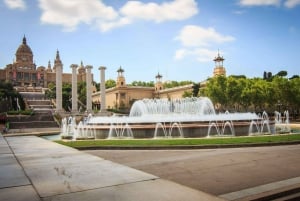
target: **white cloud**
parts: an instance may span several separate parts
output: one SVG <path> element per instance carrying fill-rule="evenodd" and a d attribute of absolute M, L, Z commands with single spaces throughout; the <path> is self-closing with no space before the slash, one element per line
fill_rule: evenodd
<path fill-rule="evenodd" d="M 174 55 L 175 60 L 180 60 L 186 57 L 190 56 L 195 57 L 197 61 L 202 62 L 211 62 L 216 55 L 216 52 L 218 51 L 202 48 L 195 48 L 193 49 L 180 49 L 175 52 L 175 57 Z"/>
<path fill-rule="evenodd" d="M 13 9 L 19 9 L 23 10 L 26 9 L 26 5 L 24 1 L 22 0 L 4 0 L 4 2 L 8 8 Z"/>
<path fill-rule="evenodd" d="M 98 28 L 99 27 L 101 31 L 105 32 L 110 30 L 116 28 L 124 26 L 128 24 L 131 24 L 131 20 L 125 17 L 121 18 L 117 19 L 119 20 L 113 21 L 101 22 L 98 24 Z"/>
<path fill-rule="evenodd" d="M 199 62 L 207 62 L 212 60 L 216 54 L 216 50 L 211 50 L 217 45 L 222 44 L 226 42 L 234 41 L 236 39 L 232 36 L 227 36 L 222 34 L 218 32 L 213 28 L 206 28 L 198 26 L 192 25 L 187 25 L 180 31 L 179 35 L 174 38 L 181 42 L 182 48 L 176 51 L 174 57 L 175 60 L 179 60 L 189 56 L 195 57 Z"/>
<path fill-rule="evenodd" d="M 102 31 L 107 31 L 119 27 L 133 23 L 133 21 L 137 19 L 154 21 L 157 22 L 161 22 L 169 20 L 184 20 L 194 15 L 198 12 L 196 0 L 176 0 L 160 4 L 154 3 L 143 3 L 139 1 L 128 1 L 119 11 L 110 6 L 105 5 L 101 0 L 84 0 L 86 1 L 78 0 L 39 0 L 39 5 L 42 11 L 41 22 L 47 24 L 61 25 L 66 31 L 74 31 L 80 23 L 98 27 Z"/>
<path fill-rule="evenodd" d="M 282 0 L 240 0 L 239 4 L 243 6 L 279 6 L 281 1 Z"/>
<path fill-rule="evenodd" d="M 118 19 L 118 13 L 111 7 L 104 5 L 101 1 L 95 0 L 84 0 L 86 1 L 78 0 L 39 0 L 40 4 L 39 4 L 42 11 L 41 21 L 42 23 L 59 25 L 63 26 L 65 31 L 71 31 L 75 30 L 80 23 L 101 25 L 107 23 L 111 22 Z"/>
<path fill-rule="evenodd" d="M 286 0 L 284 4 L 285 7 L 289 8 L 293 8 L 299 5 L 300 5 L 300 0 Z"/>
<path fill-rule="evenodd" d="M 235 38 L 231 36 L 226 36 L 219 33 L 213 28 L 209 27 L 210 28 L 204 28 L 199 26 L 191 25 L 187 25 L 181 30 L 179 34 L 175 39 L 180 41 L 183 45 L 183 46 L 190 47 L 206 46 L 210 46 L 213 44 L 218 44 L 235 40 Z"/>
<path fill-rule="evenodd" d="M 131 19 L 140 19 L 153 21 L 157 22 L 161 22 L 169 20 L 183 20 L 189 18 L 198 13 L 197 4 L 194 0 L 174 0 L 174 1 L 162 3 L 163 4 L 152 3 L 154 2 L 147 3 L 143 3 L 139 1 L 129 1 L 120 9 L 120 13 L 125 16 Z"/>

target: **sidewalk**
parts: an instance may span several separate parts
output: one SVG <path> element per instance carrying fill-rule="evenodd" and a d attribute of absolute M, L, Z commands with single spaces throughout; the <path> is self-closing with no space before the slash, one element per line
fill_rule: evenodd
<path fill-rule="evenodd" d="M 190 201 L 197 200 L 206 201 L 221 200 L 221 199 L 205 193 L 176 183 L 161 179 L 153 175 L 122 165 L 66 147 L 44 139 L 32 136 L 20 137 L 7 137 L 5 138 L 0 135 L 0 196 L 2 201 L 7 200 L 21 201 L 22 200 L 88 200 L 105 200 L 140 201 L 157 200 L 166 201 L 170 200 L 175 201 Z"/>

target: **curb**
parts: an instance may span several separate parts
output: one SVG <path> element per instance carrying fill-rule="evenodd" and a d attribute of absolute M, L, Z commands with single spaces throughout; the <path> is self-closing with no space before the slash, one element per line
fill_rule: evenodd
<path fill-rule="evenodd" d="M 284 142 L 264 143 L 259 143 L 239 144 L 228 144 L 200 145 L 183 145 L 163 146 L 97 146 L 77 147 L 71 147 L 80 150 L 162 150 L 189 149 L 210 149 L 229 148 L 233 148 L 254 147 L 259 147 L 276 146 L 291 145 L 295 145 L 300 144 L 300 141 L 292 141 L 288 142 Z"/>

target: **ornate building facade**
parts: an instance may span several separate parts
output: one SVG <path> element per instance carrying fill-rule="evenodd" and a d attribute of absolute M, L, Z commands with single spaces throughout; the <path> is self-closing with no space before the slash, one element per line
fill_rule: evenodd
<path fill-rule="evenodd" d="M 33 57 L 33 53 L 31 49 L 27 43 L 26 37 L 24 35 L 22 42 L 16 51 L 15 56 L 16 56 L 15 61 L 11 64 L 6 65 L 5 69 L 0 69 L 0 81 L 4 81 L 12 83 L 14 87 L 20 91 L 23 91 L 30 88 L 48 88 L 48 85 L 51 83 L 55 84 L 56 80 L 56 65 L 62 64 L 60 57 L 59 51 L 57 49 L 56 55 L 53 66 L 51 66 L 51 62 L 49 60 L 47 67 L 43 66 L 38 66 L 34 62 Z M 82 62 L 81 63 L 78 69 L 77 78 L 78 82 L 85 81 L 86 77 L 86 70 Z M 72 73 L 62 73 L 62 83 L 72 83 Z"/>
<path fill-rule="evenodd" d="M 155 98 L 178 99 L 182 97 L 185 92 L 193 92 L 193 84 L 186 85 L 177 87 L 164 89 L 163 86 L 162 76 L 158 73 L 155 77 L 156 81 L 154 87 L 130 86 L 126 84 L 126 80 L 124 74 L 125 70 L 120 67 L 117 71 L 116 87 L 110 88 L 105 90 L 105 99 L 106 105 L 108 109 L 117 108 L 130 108 L 133 103 L 137 100 L 148 98 L 150 99 Z M 213 72 L 213 76 L 226 76 L 226 70 L 223 64 L 224 58 L 220 56 L 219 51 L 217 57 L 214 58 L 215 66 Z M 94 109 L 100 109 L 101 101 L 100 94 L 102 93 L 99 91 L 92 94 L 92 100 L 95 107 Z M 203 80 L 205 81 L 200 82 L 200 88 L 205 87 L 207 80 Z"/>
<path fill-rule="evenodd" d="M 117 71 L 116 86 L 105 90 L 105 96 L 106 108 L 111 109 L 122 108 L 129 109 L 136 100 L 140 100 L 146 98 L 152 99 L 153 98 L 177 99 L 181 98 L 185 91 L 193 91 L 193 84 L 177 87 L 165 89 L 163 87 L 162 77 L 159 73 L 155 76 L 156 80 L 154 87 L 132 86 L 126 84 L 126 80 L 124 74 L 124 69 L 120 67 Z M 101 90 L 92 94 L 92 101 L 95 108 L 93 109 L 100 109 L 101 101 Z"/>
<path fill-rule="evenodd" d="M 225 60 L 224 58 L 220 56 L 219 51 L 217 57 L 214 58 L 215 66 L 213 73 L 214 78 L 216 76 L 226 76 L 226 70 L 224 66 L 223 65 L 224 60 Z"/>

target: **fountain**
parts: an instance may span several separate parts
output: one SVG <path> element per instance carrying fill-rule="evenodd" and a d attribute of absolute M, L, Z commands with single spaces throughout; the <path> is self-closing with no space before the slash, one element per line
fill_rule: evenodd
<path fill-rule="evenodd" d="M 286 111 L 284 111 L 283 116 L 284 117 L 282 117 L 280 112 L 276 111 L 275 110 L 274 116 L 275 114 L 275 124 L 276 132 L 279 133 L 290 133 L 291 131 L 289 119 L 289 113 L 286 109 Z"/>
<path fill-rule="evenodd" d="M 75 133 L 76 133 L 76 128 L 75 130 L 76 124 L 76 122 L 74 117 L 70 117 L 68 118 L 64 118 L 62 119 L 61 136 L 62 139 L 71 139 L 73 138 Z"/>
<path fill-rule="evenodd" d="M 181 124 L 180 122 L 169 123 L 169 125 L 166 125 L 166 123 L 157 122 L 159 123 L 156 123 L 154 134 L 154 138 L 166 137 L 169 138 L 174 137 L 178 137 L 182 138 L 184 137 Z M 174 134 L 173 129 L 176 128 L 177 128 L 178 132 L 178 135 Z M 158 132 L 161 130 L 163 132 Z"/>
<path fill-rule="evenodd" d="M 246 136 L 255 132 L 257 134 L 266 132 L 271 133 L 271 127 L 274 128 L 274 123 L 269 121 L 267 113 L 263 113 L 262 116 L 251 113 L 230 113 L 228 112 L 216 114 L 214 107 L 210 99 L 206 97 L 175 99 L 174 100 L 160 99 L 145 99 L 136 101 L 132 106 L 129 116 L 93 116 L 89 115 L 83 122 L 77 125 L 71 124 L 73 134 L 63 129 L 66 134 L 61 135 L 73 135 L 75 139 L 88 138 L 102 139 L 121 138 L 158 138 L 165 137 L 169 138 L 174 137 L 199 137 L 222 136 Z M 64 124 L 71 121 L 62 120 L 63 128 L 70 126 Z"/>
<path fill-rule="evenodd" d="M 262 118 L 260 118 L 256 120 L 252 120 L 250 124 L 249 131 L 249 135 L 259 135 L 263 133 L 272 133 L 271 131 L 269 119 L 268 114 L 265 112 L 263 112 L 262 115 L 257 115 Z"/>

